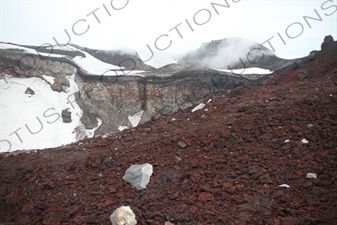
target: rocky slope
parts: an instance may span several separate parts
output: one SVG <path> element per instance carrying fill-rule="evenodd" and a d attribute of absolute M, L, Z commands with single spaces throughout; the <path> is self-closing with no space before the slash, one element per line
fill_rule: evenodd
<path fill-rule="evenodd" d="M 335 41 L 330 47 L 317 53 L 315 59 L 304 61 L 301 65 L 283 70 L 276 73 L 258 85 L 238 88 L 226 95 L 213 98 L 212 102 L 203 101 L 206 105 L 204 109 L 191 113 L 192 107 L 167 115 L 161 116 L 135 128 L 118 133 L 85 140 L 59 148 L 26 153 L 2 154 L 0 160 L 0 223 L 8 225 L 27 224 L 91 224 L 110 224 L 109 215 L 121 205 L 129 205 L 135 213 L 138 224 L 153 224 L 164 225 L 166 221 L 176 225 L 214 224 L 243 225 L 247 224 L 298 225 L 316 225 L 337 224 L 337 110 L 337 44 Z M 124 173 L 130 165 L 150 163 L 154 166 L 152 177 L 146 189 L 138 191 L 122 180 Z M 307 173 L 317 173 L 317 179 L 307 178 Z M 309 74 L 303 79 L 299 77 L 305 70 Z M 278 186 L 286 183 L 290 188 Z"/>

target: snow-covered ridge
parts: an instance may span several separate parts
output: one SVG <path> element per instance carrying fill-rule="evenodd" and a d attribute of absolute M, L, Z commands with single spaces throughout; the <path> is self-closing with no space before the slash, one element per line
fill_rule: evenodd
<path fill-rule="evenodd" d="M 37 51 L 40 49 L 34 49 L 12 44 L 4 43 L 0 43 L 0 49 L 7 49 L 19 50 L 29 54 L 36 55 L 40 57 L 45 57 L 45 59 L 49 57 L 54 58 L 62 58 L 70 61 L 78 67 L 81 71 L 83 73 L 87 75 L 100 76 L 124 76 L 122 75 L 144 76 L 140 74 L 146 71 L 134 70 L 127 70 L 123 67 L 106 63 L 98 59 L 86 52 L 69 45 L 65 46 L 55 46 L 45 48 L 50 49 L 52 53 L 52 48 L 57 50 L 70 51 L 77 51 L 83 53 L 84 57 L 81 56 L 71 57 L 62 54 L 48 53 Z"/>
<path fill-rule="evenodd" d="M 44 80 L 38 77 L 26 78 L 18 78 L 7 76 L 3 79 L 0 79 L 1 120 L 0 129 L 1 138 L 0 147 L 0 152 L 6 152 L 18 150 L 41 149 L 60 146 L 66 144 L 88 137 L 93 137 L 94 133 L 97 128 L 90 130 L 85 130 L 80 120 L 82 115 L 82 111 L 76 102 L 74 93 L 78 91 L 78 86 L 74 79 L 74 75 L 67 77 L 71 86 L 64 92 L 56 92 L 52 90 L 49 83 L 53 78 L 44 75 L 47 79 Z M 71 123 L 64 123 L 61 114 L 66 109 L 71 112 Z M 33 91 L 27 91 L 29 89 Z"/>

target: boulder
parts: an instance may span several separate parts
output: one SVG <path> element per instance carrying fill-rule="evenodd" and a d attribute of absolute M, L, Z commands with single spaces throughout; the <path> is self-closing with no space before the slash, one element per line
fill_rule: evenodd
<path fill-rule="evenodd" d="M 312 53 L 311 51 L 308 57 L 308 58 L 310 62 L 316 60 L 318 53 L 318 51 L 312 51 Z"/>
<path fill-rule="evenodd" d="M 64 90 L 64 87 L 70 87 L 70 85 L 69 80 L 65 77 L 67 76 L 59 75 L 54 79 L 54 83 L 51 86 L 52 90 L 55 91 L 60 92 Z"/>
<path fill-rule="evenodd" d="M 300 59 L 296 60 L 293 64 L 293 70 L 296 70 L 304 65 L 304 61 Z"/>
<path fill-rule="evenodd" d="M 321 45 L 321 50 L 324 50 L 328 48 L 334 41 L 333 37 L 330 35 L 328 35 L 324 37 L 324 41 Z"/>
<path fill-rule="evenodd" d="M 305 79 L 309 76 L 309 73 L 306 71 L 302 72 L 302 73 L 298 75 L 298 79 L 299 81 L 303 81 Z"/>
<path fill-rule="evenodd" d="M 81 118 L 80 120 L 83 125 L 84 125 L 85 129 L 92 129 L 98 126 L 98 122 L 97 118 L 94 114 L 89 112 L 85 109 L 83 109 L 83 113 Z"/>
<path fill-rule="evenodd" d="M 29 87 L 28 87 L 25 92 L 25 94 L 28 94 L 33 95 L 36 93 Z"/>
<path fill-rule="evenodd" d="M 64 123 L 70 123 L 72 122 L 71 117 L 71 111 L 70 113 L 69 109 L 64 109 L 66 110 L 62 110 L 62 114 L 60 115 L 62 115 L 62 119 Z"/>
<path fill-rule="evenodd" d="M 75 136 L 76 140 L 82 140 L 87 138 L 86 130 L 85 129 L 83 125 L 81 123 L 79 126 L 75 127 L 73 134 L 75 131 Z"/>
<path fill-rule="evenodd" d="M 110 215 L 110 219 L 112 223 L 112 225 L 135 225 L 137 224 L 137 220 L 135 219 L 135 215 L 129 206 L 122 206 L 117 209 Z"/>
<path fill-rule="evenodd" d="M 136 187 L 138 190 L 145 189 L 150 180 L 150 178 L 153 172 L 153 167 L 151 164 L 147 163 L 140 165 L 133 165 L 127 169 L 124 176 L 123 175 L 123 180 L 127 181 L 128 182 L 133 186 L 131 187 Z"/>

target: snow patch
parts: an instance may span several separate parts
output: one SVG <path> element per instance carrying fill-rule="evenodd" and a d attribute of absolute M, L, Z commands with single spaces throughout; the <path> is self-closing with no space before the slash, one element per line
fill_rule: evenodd
<path fill-rule="evenodd" d="M 133 127 L 136 127 L 139 123 L 143 115 L 144 111 L 143 109 L 142 111 L 138 112 L 132 116 L 128 116 L 128 120 L 129 120 Z"/>
<path fill-rule="evenodd" d="M 39 52 L 35 49 L 28 48 L 12 44 L 0 43 L 0 49 L 8 49 L 21 50 L 26 53 L 47 57 L 67 58 L 68 60 L 72 60 L 75 64 L 91 75 L 106 76 L 120 76 L 127 75 L 144 76 L 140 73 L 146 72 L 139 70 L 126 70 L 122 67 L 106 63 L 98 59 L 86 52 L 71 46 L 65 46 L 61 47 L 57 46 L 53 46 L 53 49 L 57 49 L 69 51 L 79 51 L 83 53 L 86 57 L 77 56 L 74 58 L 64 55 L 58 54 L 54 54 Z M 46 49 L 52 49 L 50 47 Z"/>
<path fill-rule="evenodd" d="M 238 69 L 232 69 L 234 70 L 226 69 L 215 69 L 215 70 L 223 72 L 238 74 L 267 74 L 265 75 L 270 74 L 271 74 L 274 72 L 267 69 L 258 68 L 254 67 L 255 68 Z"/>
<path fill-rule="evenodd" d="M 1 135 L 0 140 L 0 152 L 8 152 L 18 150 L 41 149 L 55 147 L 71 143 L 83 138 L 85 136 L 92 137 L 96 128 L 89 130 L 85 130 L 80 120 L 82 115 L 82 111 L 75 101 L 75 93 L 79 91 L 78 86 L 74 79 L 75 75 L 67 77 L 71 86 L 64 92 L 54 92 L 48 83 L 42 79 L 37 77 L 27 78 L 17 78 L 5 75 L 5 79 L 0 80 L 1 103 L 0 120 L 1 118 L 0 131 Z M 64 123 L 62 119 L 61 111 L 68 108 L 71 113 L 71 123 Z M 24 93 L 28 87 L 36 93 L 34 95 Z M 48 82 L 53 80 L 48 78 Z"/>

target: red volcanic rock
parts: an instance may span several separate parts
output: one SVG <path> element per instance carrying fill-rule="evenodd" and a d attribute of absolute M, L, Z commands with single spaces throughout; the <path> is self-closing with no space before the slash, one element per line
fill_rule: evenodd
<path fill-rule="evenodd" d="M 212 201 L 214 199 L 214 195 L 210 193 L 204 192 L 200 194 L 198 198 L 198 201 L 203 202 Z"/>

